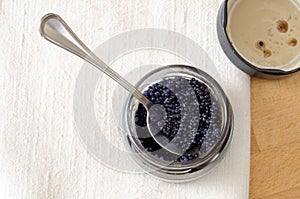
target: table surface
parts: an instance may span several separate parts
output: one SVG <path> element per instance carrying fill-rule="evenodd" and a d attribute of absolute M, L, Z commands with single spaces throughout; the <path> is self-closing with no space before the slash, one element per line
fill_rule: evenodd
<path fill-rule="evenodd" d="M 252 78 L 251 85 L 251 106 L 252 122 L 251 126 L 252 130 L 251 139 L 251 167 L 250 190 L 250 198 L 258 199 L 262 198 L 266 199 L 283 198 L 295 199 L 300 197 L 300 72 L 290 77 L 279 80 L 265 80 L 256 78 Z"/>
<path fill-rule="evenodd" d="M 66 18 L 84 18 L 94 20 L 88 24 L 79 22 L 79 29 L 88 43 L 93 43 L 92 39 L 96 35 L 109 33 L 113 35 L 126 30 L 123 19 L 129 19 L 127 25 L 131 24 L 131 29 L 139 27 L 143 20 L 148 22 L 157 18 L 153 17 L 149 20 L 147 9 L 142 9 L 141 5 L 149 6 L 145 1 L 137 3 L 113 1 L 105 1 L 104 5 L 88 1 L 75 2 L 71 1 L 0 1 L 0 12 L 2 24 L 7 25 L 3 30 L 6 37 L 4 46 L 12 46 L 12 48 L 1 48 L 0 54 L 11 55 L 0 61 L 2 66 L 10 64 L 7 70 L 13 79 L 0 86 L 8 88 L 6 95 L 13 106 L 9 107 L 11 111 L 7 118 L 12 124 L 9 128 L 3 143 L 13 143 L 5 145 L 9 153 L 1 153 L 6 159 L 5 165 L 11 169 L 4 172 L 8 175 L 15 176 L 24 176 L 29 173 L 33 176 L 24 184 L 21 177 L 9 187 L 15 192 L 16 196 L 22 196 L 35 193 L 41 197 L 49 196 L 52 192 L 56 197 L 71 192 L 78 181 L 80 188 L 87 184 L 102 180 L 98 175 L 91 180 L 87 180 L 87 175 L 82 178 L 80 174 L 74 175 L 70 172 L 67 179 L 62 171 L 70 171 L 70 165 L 74 165 L 91 175 L 94 173 L 87 168 L 96 168 L 95 172 L 100 173 L 104 168 L 86 154 L 78 152 L 81 145 L 72 132 L 65 129 L 72 129 L 71 120 L 65 119 L 60 123 L 55 118 L 66 118 L 72 108 L 68 100 L 72 100 L 72 96 L 59 92 L 62 87 L 69 89 L 74 87 L 65 82 L 75 82 L 76 74 L 73 70 L 75 61 L 66 63 L 64 69 L 40 67 L 46 63 L 33 58 L 29 61 L 33 53 L 47 54 L 55 59 L 64 58 L 65 54 L 57 55 L 50 49 L 46 51 L 39 46 L 46 45 L 41 42 L 37 32 L 37 25 L 42 14 L 50 11 L 63 13 Z M 261 199 L 286 198 L 291 199 L 300 198 L 300 83 L 300 72 L 288 78 L 280 80 L 265 80 L 252 78 L 252 128 L 250 198 Z M 159 6 L 150 8 L 160 8 L 172 11 L 174 15 L 180 17 L 170 17 L 169 13 L 160 15 L 159 21 L 180 30 L 180 25 L 174 26 L 172 19 L 184 19 L 184 24 L 199 24 L 193 20 L 199 19 L 199 6 L 207 6 L 208 1 L 195 1 L 183 5 L 185 12 L 181 12 L 180 6 L 176 6 L 176 0 L 172 3 L 156 1 Z M 37 103 L 41 98 L 35 94 L 41 93 L 53 101 L 49 100 L 42 106 Z M 26 77 L 30 80 L 28 85 L 35 89 L 34 93 L 28 93 L 28 88 L 21 83 Z M 214 27 L 215 19 L 214 12 L 204 19 Z M 90 193 L 98 191 L 102 188 L 95 185 L 86 190 L 79 191 Z M 34 152 L 42 157 L 42 161 L 35 161 L 33 154 Z M 47 165 L 51 167 L 56 164 L 52 173 L 47 172 Z M 88 32 L 83 30 L 96 26 L 100 28 Z M 48 80 L 49 73 L 55 74 L 57 78 Z M 36 108 L 41 109 L 41 115 L 33 114 Z M 21 26 L 20 31 L 16 33 L 14 24 Z M 71 157 L 78 157 L 86 161 L 74 161 Z M 30 142 L 35 143 L 33 148 L 25 147 Z M 42 89 L 38 90 L 40 79 L 48 81 L 42 81 Z M 18 71 L 16 65 L 27 66 Z M 48 152 L 36 150 L 36 145 Z M 14 186 L 20 181 L 24 186 L 20 187 Z M 69 144 L 63 140 L 68 138 L 73 141 Z M 212 2 L 218 7 L 220 1 L 216 0 Z M 48 114 L 51 107 L 55 110 L 53 114 Z M 36 136 L 28 137 L 27 133 L 30 132 Z M 145 18 L 141 17 L 140 13 L 145 13 Z M 20 123 L 22 115 L 26 119 Z M 14 160 L 18 156 L 18 165 Z M 126 5 L 137 5 L 132 8 Z M 27 188 L 34 187 L 32 192 Z M 37 190 L 36 183 L 41 187 Z M 28 117 L 31 113 L 33 120 Z M 128 18 L 128 11 L 132 12 Z M 142 19 L 136 21 L 134 17 Z M 45 136 L 38 132 L 45 132 Z M 103 30 L 100 26 L 107 27 Z M 192 26 L 192 30 L 198 30 Z M 170 5 L 175 8 L 169 9 Z M 13 146 L 20 146 L 14 149 Z M 57 147 L 57 150 L 50 150 Z M 21 129 L 19 134 L 17 129 Z M 23 101 L 19 102 L 21 97 Z M 49 121 L 53 122 L 48 125 Z M 139 185 L 131 183 L 135 186 Z"/>

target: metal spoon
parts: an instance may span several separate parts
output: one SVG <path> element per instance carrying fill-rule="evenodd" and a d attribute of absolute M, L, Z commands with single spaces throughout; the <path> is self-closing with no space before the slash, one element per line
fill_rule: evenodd
<path fill-rule="evenodd" d="M 49 13 L 44 16 L 41 20 L 40 27 L 40 33 L 42 37 L 49 41 L 70 52 L 74 54 L 88 62 L 103 72 L 114 80 L 133 95 L 139 102 L 143 104 L 147 111 L 147 125 L 151 135 L 155 140 L 162 147 L 171 152 L 180 155 L 182 155 L 184 151 L 183 151 L 178 147 L 171 143 L 166 144 L 165 139 L 155 135 L 159 132 L 160 128 L 155 125 L 151 123 L 151 116 L 155 115 L 158 111 L 162 114 L 166 113 L 162 106 L 154 104 L 150 101 L 138 90 L 130 83 L 116 72 L 113 70 L 98 57 L 82 42 L 66 23 L 58 14 Z"/>

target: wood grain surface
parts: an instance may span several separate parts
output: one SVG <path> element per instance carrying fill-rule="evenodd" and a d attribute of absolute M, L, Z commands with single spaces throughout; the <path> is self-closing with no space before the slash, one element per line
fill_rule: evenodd
<path fill-rule="evenodd" d="M 300 198 L 300 72 L 290 77 L 280 80 L 266 80 L 253 78 L 251 84 L 251 100 L 252 124 L 251 147 L 251 168 L 250 191 L 250 198 L 257 199 L 296 199 Z"/>

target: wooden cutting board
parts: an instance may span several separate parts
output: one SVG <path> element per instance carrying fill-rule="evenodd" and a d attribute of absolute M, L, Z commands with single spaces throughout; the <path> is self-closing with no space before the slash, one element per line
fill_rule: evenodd
<path fill-rule="evenodd" d="M 250 198 L 257 199 L 263 198 L 269 199 L 284 198 L 293 199 L 300 198 L 300 72 L 290 77 L 280 80 L 265 80 L 256 78 L 252 78 L 251 85 L 251 103 L 252 119 L 251 150 L 251 168 L 250 191 Z"/>

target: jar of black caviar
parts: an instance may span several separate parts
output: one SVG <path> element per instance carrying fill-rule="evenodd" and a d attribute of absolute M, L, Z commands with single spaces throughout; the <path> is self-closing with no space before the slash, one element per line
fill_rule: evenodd
<path fill-rule="evenodd" d="M 181 146 L 185 149 L 180 153 L 175 153 L 156 139 L 147 127 L 147 111 L 134 97 L 130 96 L 127 101 L 125 106 L 123 118 L 125 134 L 125 141 L 136 163 L 140 166 L 148 173 L 167 181 L 179 182 L 190 181 L 200 177 L 205 174 L 210 170 L 222 159 L 231 139 L 233 131 L 233 114 L 231 106 L 224 92 L 218 83 L 210 76 L 204 72 L 191 66 L 179 65 L 173 65 L 160 68 L 148 74 L 137 83 L 137 87 L 153 104 L 160 104 L 165 108 L 166 114 L 163 119 L 159 119 L 155 122 L 161 127 L 159 131 L 155 136 L 163 137 L 166 143 L 174 143 Z"/>

